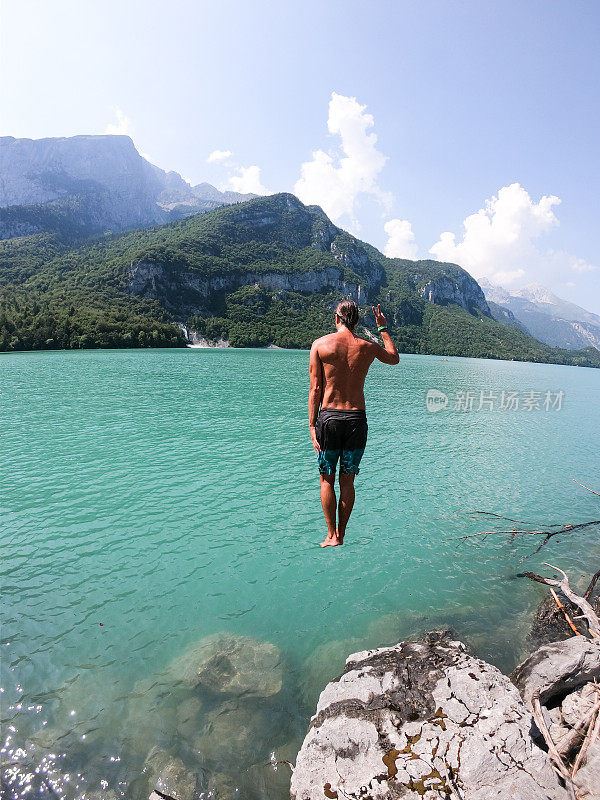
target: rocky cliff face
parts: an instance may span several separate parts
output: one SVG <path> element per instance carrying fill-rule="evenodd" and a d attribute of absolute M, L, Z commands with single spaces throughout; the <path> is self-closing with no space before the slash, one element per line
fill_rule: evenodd
<path fill-rule="evenodd" d="M 78 197 L 95 198 L 95 216 L 90 217 L 90 212 L 66 207 L 73 215 L 75 224 L 86 224 L 98 230 L 110 229 L 115 231 L 157 224 L 251 198 L 231 192 L 221 193 L 207 183 L 193 188 L 176 172 L 166 172 L 150 163 L 140 155 L 129 137 L 109 135 L 93 136 L 84 135 L 66 138 L 28 139 L 0 137 L 0 208 L 63 203 L 68 198 Z M 14 222 L 3 231 L 3 238 L 19 230 Z M 24 211 L 31 227 L 31 215 Z M 38 220 L 38 230 L 44 221 Z"/>
<path fill-rule="evenodd" d="M 147 260 L 131 264 L 123 289 L 129 294 L 159 300 L 168 310 L 183 316 L 191 314 L 210 315 L 214 297 L 217 293 L 234 291 L 244 286 L 256 286 L 270 292 L 298 292 L 310 294 L 332 291 L 353 299 L 360 304 L 369 303 L 369 294 L 377 290 L 385 276 L 382 266 L 371 259 L 358 242 L 332 224 L 321 209 L 307 208 L 292 194 L 281 194 L 271 199 L 269 204 L 244 204 L 228 211 L 227 229 L 234 232 L 236 240 L 275 242 L 286 247 L 297 249 L 309 248 L 330 255 L 339 266 L 331 265 L 331 258 L 320 268 L 291 272 L 252 269 L 252 265 L 230 264 L 226 271 L 206 277 L 191 269 L 171 268 L 157 261 Z M 348 269 L 364 280 L 349 280 L 346 276 Z M 214 247 L 209 245 L 204 249 L 207 256 L 215 255 Z"/>
<path fill-rule="evenodd" d="M 291 783 L 292 800 L 320 800 L 324 797 L 378 800 L 457 797 L 467 800 L 561 800 L 568 796 L 558 779 L 545 752 L 530 738 L 533 720 L 516 687 L 494 667 L 470 655 L 462 643 L 453 641 L 448 633 L 434 633 L 417 642 L 405 642 L 392 647 L 360 652 L 348 657 L 343 674 L 324 689 L 297 760 Z"/>
<path fill-rule="evenodd" d="M 495 304 L 501 311 L 500 315 L 494 312 L 495 318 L 502 322 L 501 313 L 509 314 L 512 319 L 516 319 L 528 332 L 539 340 L 551 346 L 575 349 L 592 346 L 600 350 L 600 316 L 584 309 L 551 293 L 547 288 L 535 283 L 518 290 L 509 290 L 491 283 L 486 279 L 482 279 L 481 284 L 488 302 Z"/>
<path fill-rule="evenodd" d="M 449 303 L 455 303 L 471 313 L 478 311 L 490 317 L 491 313 L 483 292 L 476 281 L 467 273 L 461 270 L 460 273 L 439 276 L 429 280 L 419 287 L 418 291 L 423 298 L 430 302 L 440 305 L 445 305 Z"/>
<path fill-rule="evenodd" d="M 312 270 L 293 274 L 272 272 L 234 271 L 204 279 L 192 271 L 180 270 L 174 275 L 159 264 L 141 262 L 131 266 L 125 289 L 129 294 L 159 300 L 170 311 L 183 316 L 191 314 L 210 315 L 212 301 L 216 293 L 234 291 L 243 286 L 256 286 L 271 292 L 283 292 L 287 291 L 313 293 L 329 290 L 336 291 L 342 296 L 347 296 L 361 304 L 367 302 L 367 291 L 359 284 L 343 280 L 343 270 L 329 267 L 319 271 Z"/>
<path fill-rule="evenodd" d="M 138 154 L 130 138 L 126 136 L 76 136 L 68 138 L 52 138 L 37 140 L 3 137 L 0 141 L 0 159 L 2 177 L 0 181 L 0 206 L 43 204 L 71 194 L 100 187 L 110 191 L 117 206 L 116 215 L 120 215 L 124 222 L 159 222 L 163 219 L 155 200 L 165 185 L 158 171 Z"/>

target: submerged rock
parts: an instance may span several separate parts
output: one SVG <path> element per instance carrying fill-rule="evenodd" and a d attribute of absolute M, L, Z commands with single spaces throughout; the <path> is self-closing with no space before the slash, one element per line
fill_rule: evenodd
<path fill-rule="evenodd" d="M 174 661 L 167 670 L 172 679 L 184 682 L 192 686 L 202 686 L 216 692 L 237 695 L 252 695 L 262 697 L 269 697 L 278 693 L 282 689 L 283 667 L 281 652 L 275 645 L 248 637 L 225 634 L 218 634 L 204 638 L 188 647 L 185 653 Z"/>
<path fill-rule="evenodd" d="M 551 766 L 547 754 L 536 746 L 530 735 L 532 717 L 511 681 L 494 667 L 470 655 L 462 643 L 453 641 L 446 631 L 426 635 L 422 640 L 350 655 L 342 675 L 324 689 L 298 757 L 290 785 L 293 800 L 319 800 L 326 798 L 427 798 L 460 796 L 465 800 L 561 800 L 567 796 Z"/>
<path fill-rule="evenodd" d="M 151 789 L 156 790 L 178 800 L 194 800 L 196 792 L 196 775 L 188 769 L 180 758 L 176 757 L 165 751 L 158 748 L 154 749 L 149 753 L 144 766 L 144 771 L 147 775 Z"/>
<path fill-rule="evenodd" d="M 254 758 L 264 752 L 266 738 L 270 729 L 266 716 L 257 707 L 249 708 L 247 704 L 239 705 L 233 701 L 219 705 L 207 716 L 205 730 L 195 741 L 195 747 L 202 759 L 214 765 L 229 766 L 240 763 L 251 763 Z"/>

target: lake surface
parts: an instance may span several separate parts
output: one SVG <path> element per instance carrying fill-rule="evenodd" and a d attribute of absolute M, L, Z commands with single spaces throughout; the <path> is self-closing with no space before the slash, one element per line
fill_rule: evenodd
<path fill-rule="evenodd" d="M 272 762 L 294 758 L 322 687 L 341 671 L 347 654 L 449 624 L 482 657 L 509 671 L 524 653 L 530 620 L 544 588 L 514 576 L 524 568 L 543 572 L 542 561 L 558 564 L 580 582 L 598 568 L 599 530 L 554 539 L 524 566 L 520 560 L 538 544 L 538 537 L 511 540 L 503 535 L 461 541 L 459 537 L 489 529 L 491 524 L 472 512 L 485 510 L 533 523 L 572 523 L 598 518 L 598 498 L 573 483 L 573 478 L 598 489 L 600 441 L 600 371 L 547 365 L 404 354 L 397 368 L 374 364 L 366 387 L 369 439 L 356 483 L 357 499 L 343 548 L 318 548 L 325 534 L 316 461 L 307 428 L 307 351 L 189 349 L 23 353 L 0 357 L 2 446 L 2 745 L 7 796 L 146 798 L 156 782 L 169 791 L 176 781 L 204 797 L 284 798 L 290 769 Z M 185 682 L 180 657 L 204 658 L 220 633 L 253 639 L 228 639 L 239 651 L 246 687 L 222 691 L 219 673 L 200 688 Z M 516 392 L 522 406 L 530 390 L 542 407 L 524 410 L 499 409 L 502 392 Z M 430 388 L 449 397 L 447 408 L 431 414 L 425 403 Z M 472 392 L 473 410 L 454 410 L 459 392 Z M 544 409 L 545 392 L 562 393 L 561 408 Z"/>

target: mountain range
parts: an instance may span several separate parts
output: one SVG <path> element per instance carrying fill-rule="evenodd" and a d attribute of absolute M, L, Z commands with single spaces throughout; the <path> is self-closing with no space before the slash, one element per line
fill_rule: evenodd
<path fill-rule="evenodd" d="M 2 140 L 0 194 L 0 350 L 99 347 L 185 346 L 189 338 L 238 346 L 308 347 L 313 339 L 332 328 L 332 309 L 342 295 L 358 301 L 364 319 L 358 333 L 372 337 L 370 304 L 383 303 L 392 333 L 400 351 L 600 366 L 600 353 L 590 346 L 573 352 L 542 343 L 515 325 L 497 321 L 479 284 L 457 264 L 389 258 L 333 224 L 319 206 L 307 206 L 288 193 L 248 199 L 234 193 L 223 193 L 205 183 L 192 187 L 176 173 L 164 172 L 140 157 L 129 137 L 79 137 L 71 139 Z"/>
<path fill-rule="evenodd" d="M 84 236 L 111 231 L 115 232 L 164 223 L 229 204 L 251 199 L 254 195 L 220 191 L 206 182 L 192 186 L 176 172 L 167 172 L 153 165 L 139 154 L 129 136 L 110 135 L 90 136 L 84 135 L 66 138 L 50 138 L 35 140 L 0 136 L 0 238 L 5 239 L 39 232 L 59 230 L 63 235 Z"/>
<path fill-rule="evenodd" d="M 586 310 L 575 304 L 558 297 L 545 287 L 538 283 L 534 283 L 517 290 L 509 290 L 491 283 L 486 279 L 480 279 L 479 283 L 484 292 L 493 315 L 498 320 L 519 327 L 541 341 L 552 346 L 573 349 L 592 346 L 600 350 L 600 316 Z"/>

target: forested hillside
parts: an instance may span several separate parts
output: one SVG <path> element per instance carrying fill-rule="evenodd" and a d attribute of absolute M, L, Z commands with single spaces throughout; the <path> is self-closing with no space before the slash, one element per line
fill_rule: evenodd
<path fill-rule="evenodd" d="M 367 328 L 372 325 L 371 304 L 381 302 L 388 316 L 392 335 L 403 352 L 432 353 L 600 366 L 600 353 L 592 348 L 570 352 L 546 346 L 517 329 L 494 321 L 478 283 L 458 266 L 436 262 L 391 259 L 333 225 L 319 207 L 304 206 L 294 195 L 279 194 L 221 208 L 174 223 L 76 243 L 61 229 L 0 241 L 0 350 L 99 347 L 184 346 L 187 340 L 178 325 L 184 325 L 210 340 L 225 339 L 233 346 L 259 346 L 308 347 L 314 338 L 332 329 L 332 307 L 343 295 L 357 299 Z"/>

